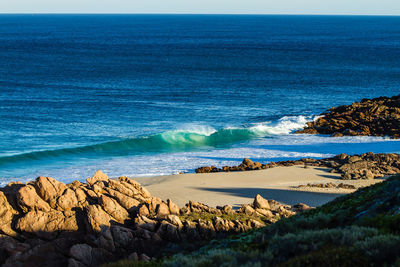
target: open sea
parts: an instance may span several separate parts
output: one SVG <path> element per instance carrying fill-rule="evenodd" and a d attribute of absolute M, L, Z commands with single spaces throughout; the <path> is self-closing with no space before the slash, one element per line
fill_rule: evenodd
<path fill-rule="evenodd" d="M 311 157 L 322 158 L 344 152 L 350 154 L 368 152 L 400 152 L 400 142 L 388 138 L 368 137 L 353 137 L 333 138 L 328 136 L 294 135 L 293 131 L 302 127 L 317 115 L 333 106 L 348 104 L 365 98 L 400 95 L 400 17 L 368 16 L 310 16 L 182 15 L 0 15 L 0 186 L 15 180 L 31 180 L 40 175 L 53 177 L 66 182 L 85 179 L 99 169 L 112 176 L 152 176 L 194 171 L 198 167 L 206 165 L 238 165 L 244 157 L 263 162 Z"/>

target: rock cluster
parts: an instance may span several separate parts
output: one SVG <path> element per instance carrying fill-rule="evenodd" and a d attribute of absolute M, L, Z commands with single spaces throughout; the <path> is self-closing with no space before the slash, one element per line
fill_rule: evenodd
<path fill-rule="evenodd" d="M 196 169 L 196 173 L 221 172 L 254 170 L 265 169 L 282 166 L 293 166 L 298 165 L 306 167 L 311 166 L 324 167 L 331 168 L 331 172 L 340 173 L 345 180 L 352 179 L 370 179 L 379 178 L 395 174 L 400 173 L 400 155 L 391 153 L 386 154 L 382 153 L 376 154 L 371 152 L 358 155 L 354 155 L 340 154 L 332 158 L 320 159 L 305 158 L 298 160 L 294 160 L 275 162 L 271 162 L 267 164 L 262 164 L 258 162 L 254 162 L 249 159 L 245 158 L 242 163 L 238 166 L 218 168 L 216 167 L 201 167 Z"/>
<path fill-rule="evenodd" d="M 344 135 L 351 136 L 389 136 L 392 138 L 400 138 L 400 95 L 389 98 L 387 97 L 381 97 L 373 99 L 364 99 L 360 102 L 353 103 L 352 105 L 348 105 L 332 108 L 321 117 L 313 122 L 309 122 L 305 128 L 296 132 L 300 134 L 330 134 L 335 137 L 339 137 Z"/>
<path fill-rule="evenodd" d="M 342 178 L 346 180 L 351 179 L 370 179 L 379 178 L 400 173 L 400 155 L 391 153 L 385 154 L 381 153 L 377 154 L 370 152 L 365 154 L 355 155 L 351 156 L 343 153 L 336 156 L 330 159 L 320 160 L 322 166 L 332 168 L 331 172 L 336 172 L 342 174 Z"/>
<path fill-rule="evenodd" d="M 190 201 L 185 207 L 180 208 L 170 200 L 164 201 L 151 195 L 147 190 L 134 180 L 124 177 L 114 180 L 99 171 L 91 178 L 87 179 L 86 183 L 74 182 L 70 184 L 65 184 L 48 177 L 39 177 L 34 181 L 26 184 L 12 183 L 0 190 L 0 263 L 4 266 L 95 266 L 125 258 L 136 260 L 145 260 L 162 255 L 163 249 L 172 244 L 176 247 L 204 242 L 212 238 L 263 226 L 280 218 L 289 216 L 310 208 L 303 204 L 292 206 L 283 205 L 272 200 L 267 200 L 258 195 L 252 205 L 244 205 L 236 212 L 229 206 L 213 208 L 200 203 Z"/>
<path fill-rule="evenodd" d="M 337 184 L 330 182 L 331 183 L 322 184 L 324 183 L 313 184 L 309 183 L 306 185 L 300 185 L 296 187 L 298 188 L 310 187 L 319 188 L 328 188 L 345 189 L 355 189 L 357 188 L 353 185 L 341 183 Z"/>
<path fill-rule="evenodd" d="M 221 168 L 218 168 L 214 166 L 209 167 L 207 166 L 198 168 L 194 171 L 197 173 L 204 173 L 219 172 L 240 171 L 259 170 L 269 168 L 269 164 L 262 164 L 258 162 L 254 162 L 248 158 L 244 158 L 241 164 L 237 166 L 225 166 Z"/>

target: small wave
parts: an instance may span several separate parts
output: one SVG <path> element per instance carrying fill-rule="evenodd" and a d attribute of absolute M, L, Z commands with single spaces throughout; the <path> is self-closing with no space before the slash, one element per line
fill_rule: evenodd
<path fill-rule="evenodd" d="M 95 158 L 121 156 L 136 155 L 147 153 L 175 152 L 204 147 L 222 147 L 233 143 L 270 136 L 288 134 L 294 130 L 302 128 L 311 118 L 303 116 L 288 116 L 274 122 L 259 123 L 245 127 L 225 128 L 217 130 L 210 127 L 194 126 L 181 130 L 168 131 L 154 135 L 132 138 L 80 147 L 41 151 L 37 151 L 10 156 L 0 157 L 0 167 L 9 164 L 24 163 L 28 161 L 57 160 L 61 158 L 67 159 L 82 158 Z"/>

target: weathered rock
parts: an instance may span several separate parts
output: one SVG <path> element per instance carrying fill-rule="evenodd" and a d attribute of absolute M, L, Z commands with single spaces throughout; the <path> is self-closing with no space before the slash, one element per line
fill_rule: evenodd
<path fill-rule="evenodd" d="M 167 206 L 168 204 L 170 214 L 179 215 L 180 211 L 179 207 L 169 199 L 167 199 Z"/>
<path fill-rule="evenodd" d="M 53 178 L 40 176 L 36 179 L 35 183 L 35 187 L 38 194 L 44 201 L 49 202 L 53 199 L 55 199 L 61 195 L 67 188 L 65 184 L 58 181 L 54 179 Z"/>
<path fill-rule="evenodd" d="M 270 206 L 270 210 L 276 212 L 277 212 L 282 205 L 282 204 L 274 200 L 268 200 L 268 202 Z"/>
<path fill-rule="evenodd" d="M 130 213 L 132 213 L 138 210 L 138 208 L 141 203 L 141 202 L 132 197 L 130 197 L 113 189 L 107 188 L 106 190 L 108 194 L 117 200 L 120 205 L 124 208 Z"/>
<path fill-rule="evenodd" d="M 269 202 L 260 196 L 252 203 L 259 208 L 255 209 L 250 205 L 244 205 L 240 211 L 234 211 L 230 205 L 214 208 L 201 203 L 190 201 L 182 210 L 170 200 L 163 202 L 160 198 L 152 197 L 148 191 L 137 182 L 126 177 L 121 177 L 118 181 L 110 180 L 99 171 L 90 180 L 88 185 L 76 181 L 67 185 L 47 177 L 41 177 L 26 185 L 19 183 L 12 183 L 0 191 L 0 262 L 7 266 L 95 266 L 131 255 L 136 259 L 148 260 L 148 255 L 156 255 L 165 248 L 171 247 L 170 242 L 175 246 L 185 242 L 191 246 L 203 244 L 207 240 L 215 238 L 217 233 L 221 235 L 236 232 L 242 232 L 265 225 L 259 219 L 269 222 L 274 221 L 272 212 L 266 208 Z M 245 160 L 246 167 L 261 165 Z M 291 206 L 285 206 L 285 210 L 290 217 Z"/>
<path fill-rule="evenodd" d="M 5 261 L 8 257 L 12 257 L 18 254 L 28 250 L 31 248 L 29 244 L 20 243 L 15 239 L 11 237 L 6 235 L 0 234 L 0 263 L 5 262 Z"/>
<path fill-rule="evenodd" d="M 349 189 L 353 190 L 357 188 L 353 185 L 341 183 L 337 184 L 330 182 L 331 183 L 321 184 L 323 183 L 317 184 L 313 184 L 309 183 L 305 185 L 300 185 L 296 187 L 298 188 L 302 188 L 306 187 L 315 188 L 328 188 L 345 189 Z M 352 177 L 348 178 L 351 179 L 351 178 Z"/>
<path fill-rule="evenodd" d="M 197 229 L 197 224 L 196 222 L 188 221 L 183 221 L 185 233 L 186 238 L 185 239 L 190 242 L 196 241 L 201 239 L 200 235 Z"/>
<path fill-rule="evenodd" d="M 105 211 L 119 222 L 122 223 L 129 218 L 129 214 L 128 213 L 116 200 L 111 198 L 104 195 L 102 195 L 99 199 L 99 203 Z"/>
<path fill-rule="evenodd" d="M 297 212 L 303 212 L 308 210 L 313 209 L 313 208 L 303 203 L 299 203 L 295 205 L 293 205 L 293 210 Z"/>
<path fill-rule="evenodd" d="M 241 209 L 239 211 L 248 215 L 251 215 L 255 214 L 255 210 L 249 205 L 245 204 L 246 205 L 242 205 Z"/>
<path fill-rule="evenodd" d="M 141 228 L 145 229 L 152 232 L 155 231 L 155 230 L 157 226 L 157 221 L 147 218 L 149 217 L 144 216 L 140 216 L 135 219 L 135 221 L 136 225 Z"/>
<path fill-rule="evenodd" d="M 254 228 L 259 228 L 265 226 L 265 224 L 260 222 L 260 221 L 252 219 L 249 219 L 248 223 L 249 227 Z"/>
<path fill-rule="evenodd" d="M 101 171 L 99 170 L 90 178 L 86 179 L 86 181 L 88 185 L 92 185 L 96 183 L 98 181 L 108 181 L 109 179 L 109 177 Z"/>
<path fill-rule="evenodd" d="M 232 221 L 221 219 L 223 218 L 217 217 L 216 217 L 214 221 L 214 226 L 216 231 L 219 232 L 228 232 L 233 230 L 235 226 L 235 225 Z"/>
<path fill-rule="evenodd" d="M 213 208 L 201 203 L 190 201 L 189 202 L 186 206 L 188 212 L 202 213 L 203 212 L 219 215 L 223 214 L 222 213 L 221 210 L 217 209 L 218 208 Z"/>
<path fill-rule="evenodd" d="M 178 232 L 178 228 L 177 226 L 172 224 L 167 221 L 162 221 L 157 233 L 162 239 L 170 241 L 176 242 L 180 241 L 180 237 Z"/>
<path fill-rule="evenodd" d="M 160 204 L 164 202 L 159 198 L 157 197 L 151 197 L 149 201 L 146 203 L 149 203 L 148 208 L 149 212 L 152 214 L 154 214 L 156 212 L 159 205 Z"/>
<path fill-rule="evenodd" d="M 269 168 L 287 166 L 293 166 L 297 165 L 322 167 L 331 168 L 330 172 L 335 173 L 341 173 L 343 180 L 356 179 L 369 179 L 380 178 L 389 175 L 400 173 L 400 154 L 375 154 L 371 152 L 358 155 L 350 156 L 346 154 L 340 154 L 332 158 L 322 159 L 318 160 L 314 159 L 305 159 L 276 162 L 271 162 L 268 164 L 262 166 L 262 168 Z M 236 171 L 240 171 L 253 170 L 253 169 L 246 167 L 246 169 L 242 163 L 242 167 L 237 166 L 229 167 L 230 169 L 225 168 L 219 171 L 233 171 L 232 168 Z M 245 163 L 250 163 L 246 159 Z"/>
<path fill-rule="evenodd" d="M 149 210 L 146 205 L 141 205 L 138 211 L 138 214 L 144 216 L 146 216 L 150 214 Z"/>
<path fill-rule="evenodd" d="M 78 202 L 78 206 L 82 207 L 86 205 L 87 203 L 87 195 L 86 195 L 84 190 L 80 188 L 75 188 L 74 190 L 76 198 Z"/>
<path fill-rule="evenodd" d="M 265 217 L 269 219 L 273 217 L 273 213 L 268 209 L 269 210 L 265 209 L 256 209 L 255 211 L 260 214 L 260 215 Z"/>
<path fill-rule="evenodd" d="M 173 224 L 179 227 L 179 228 L 183 227 L 183 225 L 181 221 L 178 216 L 174 215 L 168 215 L 167 218 L 168 221 Z"/>
<path fill-rule="evenodd" d="M 214 226 L 211 221 L 206 221 L 199 219 L 198 222 L 198 230 L 200 234 L 203 238 L 207 240 L 210 239 L 215 238 L 216 234 L 216 232 Z"/>
<path fill-rule="evenodd" d="M 69 252 L 69 255 L 74 259 L 88 266 L 91 266 L 93 261 L 92 254 L 93 248 L 90 246 L 86 244 L 77 244 L 73 246 L 72 246 Z"/>
<path fill-rule="evenodd" d="M 64 192 L 57 200 L 58 207 L 59 207 L 63 210 L 70 210 L 78 205 L 78 200 L 77 198 L 74 190 L 67 188 Z"/>
<path fill-rule="evenodd" d="M 162 217 L 164 217 L 170 214 L 168 205 L 164 203 L 160 203 L 160 205 L 159 203 L 156 209 L 157 216 Z"/>
<path fill-rule="evenodd" d="M 123 227 L 119 226 L 112 226 L 111 229 L 112 234 L 115 246 L 117 247 L 115 248 L 121 249 L 121 248 L 125 249 L 130 247 L 134 240 L 133 231 L 128 228 Z"/>
<path fill-rule="evenodd" d="M 218 172 L 225 171 L 223 172 L 236 171 L 244 171 L 255 170 L 259 170 L 267 168 L 267 166 L 262 164 L 258 162 L 254 162 L 251 160 L 247 158 L 245 158 L 239 166 L 235 166 L 229 167 L 230 166 L 225 166 L 222 168 L 218 168 L 214 166 L 208 167 L 201 167 L 196 169 L 195 172 L 198 173 L 205 173 Z"/>
<path fill-rule="evenodd" d="M 72 246 L 69 252 L 69 255 L 78 262 L 81 263 L 82 263 L 87 266 L 93 266 L 94 261 L 93 256 L 93 248 L 90 246 L 86 244 L 77 244 L 73 246 Z"/>
<path fill-rule="evenodd" d="M 296 132 L 297 133 L 312 134 L 329 134 L 335 137 L 346 135 L 353 136 L 363 136 L 367 135 L 380 136 L 389 136 L 393 138 L 400 138 L 400 95 L 389 98 L 387 97 L 382 97 L 371 99 L 364 99 L 360 102 L 353 103 L 352 105 L 340 106 L 336 108 L 332 108 L 327 112 L 322 114 L 323 116 L 313 122 L 309 122 L 305 128 Z"/>
<path fill-rule="evenodd" d="M 7 198 L 6 197 L 3 192 L 0 191 L 0 232 L 2 232 L 10 236 L 16 236 L 17 234 L 12 228 L 12 222 L 13 216 L 17 213 L 8 202 Z"/>
<path fill-rule="evenodd" d="M 108 179 L 108 186 L 109 188 L 119 192 L 119 193 L 123 194 L 127 196 L 133 197 L 135 193 L 135 192 L 128 188 L 129 187 L 124 186 L 124 184 L 119 181 L 110 179 L 109 181 Z"/>
<path fill-rule="evenodd" d="M 120 177 L 119 180 L 122 184 L 130 189 L 131 189 L 134 194 L 135 197 L 138 197 L 135 195 L 139 195 L 143 197 L 143 199 L 147 199 L 151 197 L 151 195 L 147 189 L 143 187 L 137 182 L 127 177 Z"/>
<path fill-rule="evenodd" d="M 17 253 L 7 259 L 5 263 L 1 266 L 8 267 L 12 267 L 35 266 L 65 266 L 68 264 L 68 260 L 66 256 L 60 251 L 58 249 L 53 242 L 46 242 L 48 243 L 43 243 L 32 248 L 21 252 L 22 253 Z"/>
<path fill-rule="evenodd" d="M 51 239 L 55 238 L 60 231 L 78 231 L 78 224 L 77 219 L 76 212 L 72 211 L 68 211 L 64 212 L 58 211 L 52 210 L 54 211 L 31 211 L 25 214 L 26 215 L 19 219 L 18 220 L 15 227 L 18 231 L 23 232 L 31 233 L 44 238 Z"/>
<path fill-rule="evenodd" d="M 110 216 L 110 215 L 105 212 L 100 205 L 90 205 L 86 207 L 85 206 L 86 216 L 86 221 L 88 229 L 89 229 L 93 232 L 101 232 L 101 231 L 109 228 L 113 219 Z"/>
<path fill-rule="evenodd" d="M 203 167 L 201 167 L 196 169 L 195 172 L 198 173 L 208 173 L 212 172 L 212 168 L 207 166 Z M 228 171 L 229 171 L 229 169 L 225 170 Z"/>
<path fill-rule="evenodd" d="M 257 194 L 254 200 L 253 204 L 254 208 L 259 209 L 264 209 L 269 210 L 270 208 L 268 201 L 269 200 L 264 199 L 261 195 Z"/>
<path fill-rule="evenodd" d="M 234 213 L 233 209 L 231 205 L 224 205 L 221 209 L 222 212 L 226 214 L 232 214 Z"/>
<path fill-rule="evenodd" d="M 27 185 L 19 189 L 17 193 L 17 202 L 19 206 L 19 207 L 23 212 L 36 211 L 45 211 L 47 212 L 51 210 L 50 205 L 41 198 L 40 197 L 36 192 L 35 188 L 31 185 Z"/>
<path fill-rule="evenodd" d="M 281 216 L 285 217 L 289 217 L 295 215 L 296 213 L 290 210 L 285 208 L 286 207 L 280 206 L 278 210 L 278 212 Z"/>

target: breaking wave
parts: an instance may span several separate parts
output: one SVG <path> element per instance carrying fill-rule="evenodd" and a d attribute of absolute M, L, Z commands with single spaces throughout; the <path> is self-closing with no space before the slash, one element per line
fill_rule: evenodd
<path fill-rule="evenodd" d="M 131 138 L 79 147 L 67 148 L 52 150 L 37 151 L 9 156 L 0 157 L 0 166 L 10 164 L 23 163 L 28 161 L 57 160 L 61 158 L 65 159 L 78 158 L 94 158 L 124 156 L 148 153 L 160 153 L 182 151 L 199 148 L 215 147 L 222 147 L 233 143 L 271 136 L 288 134 L 295 130 L 303 127 L 307 121 L 313 118 L 302 116 L 286 116 L 275 122 L 268 122 L 255 124 L 244 127 L 230 127 L 217 130 L 209 127 L 204 127 L 198 126 L 191 129 L 167 131 L 157 134 L 141 137 Z"/>

